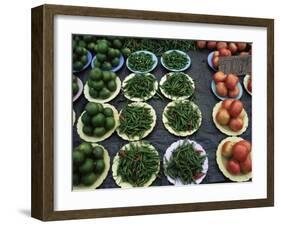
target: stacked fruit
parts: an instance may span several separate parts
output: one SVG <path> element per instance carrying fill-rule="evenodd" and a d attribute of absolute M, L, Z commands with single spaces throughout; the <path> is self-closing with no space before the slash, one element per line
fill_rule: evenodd
<path fill-rule="evenodd" d="M 99 99 L 103 99 L 103 100 L 108 98 L 111 96 L 112 92 L 116 91 L 117 87 L 117 85 L 116 81 L 117 77 L 115 73 L 111 71 L 104 71 L 98 68 L 93 68 L 89 73 L 89 78 L 87 82 L 87 83 L 89 87 L 89 95 L 93 98 Z"/>
<path fill-rule="evenodd" d="M 224 74 L 224 72 L 220 71 L 219 71 L 214 74 L 213 79 L 215 81 L 216 85 L 216 92 L 219 96 L 224 97 L 236 98 L 239 94 L 240 91 L 238 86 L 239 80 L 238 76 L 234 74 Z"/>
<path fill-rule="evenodd" d="M 104 149 L 100 146 L 96 146 L 94 147 L 89 143 L 84 142 L 79 145 L 79 146 L 74 148 L 72 156 L 73 160 L 73 185 L 77 186 L 81 184 L 86 186 L 90 186 L 94 184 L 95 182 L 104 171 L 105 169 L 104 153 Z"/>
<path fill-rule="evenodd" d="M 101 138 L 102 137 L 108 132 L 114 129 L 116 123 L 113 110 L 109 107 L 104 107 L 102 104 L 89 102 L 86 106 L 85 111 L 82 115 L 81 118 L 83 125 L 82 130 L 85 135 L 90 136 Z"/>
<path fill-rule="evenodd" d="M 227 100 L 222 101 L 221 107 L 216 114 L 216 120 L 219 125 L 223 126 L 227 126 L 231 131 L 235 132 L 239 131 L 243 128 L 244 122 L 244 117 L 245 113 L 242 101 L 230 99 L 225 99 Z"/>
<path fill-rule="evenodd" d="M 197 46 L 199 49 L 203 49 L 206 48 L 210 50 L 214 50 L 212 61 L 213 66 L 217 69 L 218 67 L 219 57 L 222 57 L 236 55 L 238 54 L 243 55 L 250 55 L 251 53 L 251 48 L 247 53 L 246 51 L 249 47 L 248 48 L 247 43 L 243 42 L 235 42 L 237 43 L 232 42 L 228 42 L 204 41 L 197 41 Z"/>
<path fill-rule="evenodd" d="M 252 171 L 252 167 L 251 152 L 251 144 L 249 141 L 245 140 L 241 140 L 237 142 L 227 141 L 223 144 L 221 152 L 222 157 L 226 159 L 226 168 L 229 173 L 233 175 L 234 175 L 246 174 Z"/>

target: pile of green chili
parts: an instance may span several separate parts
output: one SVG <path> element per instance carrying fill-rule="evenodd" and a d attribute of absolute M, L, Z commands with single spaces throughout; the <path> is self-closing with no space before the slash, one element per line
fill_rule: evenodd
<path fill-rule="evenodd" d="M 194 88 L 193 84 L 184 73 L 180 72 L 174 72 L 166 75 L 167 78 L 165 82 L 163 83 L 161 87 L 164 91 L 166 94 L 177 97 L 188 96 L 192 95 L 193 91 L 194 93 Z"/>
<path fill-rule="evenodd" d="M 131 69 L 135 71 L 144 72 L 145 72 L 151 69 L 155 62 L 153 59 L 152 55 L 144 52 L 139 52 L 141 53 L 134 53 L 129 56 L 128 60 L 128 64 Z"/>
<path fill-rule="evenodd" d="M 202 166 L 206 158 L 206 155 L 201 155 L 200 152 L 194 150 L 193 145 L 187 142 L 185 142 L 179 146 L 173 151 L 171 156 L 169 160 L 165 159 L 164 170 L 165 170 L 165 174 L 169 176 L 174 180 L 179 179 L 184 184 L 189 184 L 193 182 L 201 176 L 203 176 L 202 170 L 203 170 Z"/>
<path fill-rule="evenodd" d="M 174 106 L 169 106 L 165 112 L 164 114 L 168 121 L 168 125 L 171 127 L 176 131 L 181 132 L 190 131 L 198 128 L 201 118 L 199 110 L 194 107 L 192 102 L 190 101 L 176 101 Z"/>
<path fill-rule="evenodd" d="M 119 151 L 119 164 L 117 170 L 117 175 L 122 177 L 122 181 L 127 182 L 134 186 L 134 187 L 138 187 L 142 186 L 150 180 L 151 176 L 157 173 L 159 166 L 160 158 L 156 151 L 149 146 L 147 142 L 142 142 L 140 146 L 134 143 L 130 143 L 128 148 Z"/>
<path fill-rule="evenodd" d="M 153 122 L 153 118 L 152 113 L 150 108 L 144 106 L 128 105 L 122 110 L 122 111 L 119 118 L 120 118 L 120 122 L 119 129 L 120 133 L 126 134 L 128 137 L 132 138 L 136 136 L 141 138 L 147 130 L 148 131 L 151 127 Z"/>
<path fill-rule="evenodd" d="M 135 76 L 134 76 L 126 82 L 124 88 L 124 92 L 131 97 L 135 98 L 139 98 L 143 99 L 149 96 L 154 89 L 154 84 L 156 80 L 151 74 L 135 74 Z"/>
<path fill-rule="evenodd" d="M 179 40 L 159 39 L 143 39 L 129 38 L 125 38 L 124 41 L 124 47 L 128 48 L 133 52 L 140 50 L 146 50 L 154 53 L 156 56 L 160 57 L 165 52 L 172 49 L 177 49 L 186 52 L 190 50 L 194 50 L 196 49 L 195 42 L 191 40 Z"/>
<path fill-rule="evenodd" d="M 172 51 L 168 53 L 164 53 L 162 57 L 163 57 L 163 61 L 166 67 L 170 68 L 171 69 L 179 70 L 185 67 L 189 61 L 189 60 L 186 55 L 184 55 L 181 53 L 175 50 Z"/>

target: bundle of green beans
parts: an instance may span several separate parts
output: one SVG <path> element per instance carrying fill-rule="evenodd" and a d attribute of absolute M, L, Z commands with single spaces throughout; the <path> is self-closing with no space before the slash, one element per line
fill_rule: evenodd
<path fill-rule="evenodd" d="M 190 96 L 194 92 L 194 88 L 193 84 L 184 73 L 180 72 L 174 72 L 166 75 L 167 79 L 166 80 L 162 85 L 161 87 L 164 91 L 167 94 L 175 97 Z"/>
<path fill-rule="evenodd" d="M 128 60 L 128 64 L 131 69 L 135 71 L 144 72 L 145 72 L 151 69 L 155 62 L 153 59 L 152 55 L 144 52 L 139 52 L 141 53 L 134 53 L 129 56 Z"/>
<path fill-rule="evenodd" d="M 187 142 L 185 142 L 179 146 L 173 151 L 171 156 L 169 160 L 165 159 L 164 167 L 165 173 L 166 175 L 170 176 L 174 180 L 178 179 L 184 184 L 189 184 L 193 182 L 197 179 L 204 175 L 202 172 L 203 169 L 202 166 L 206 158 L 206 155 L 201 155 L 201 153 L 195 150 L 194 151 L 193 145 Z"/>
<path fill-rule="evenodd" d="M 150 74 L 135 74 L 135 76 L 134 76 L 126 82 L 124 88 L 124 92 L 131 97 L 135 98 L 139 98 L 143 99 L 149 96 L 154 89 L 154 84 L 156 80 L 154 76 Z"/>
<path fill-rule="evenodd" d="M 134 105 L 134 106 L 127 105 L 122 111 L 120 115 L 120 122 L 119 129 L 120 133 L 126 134 L 128 137 L 132 138 L 136 136 L 141 138 L 142 136 L 143 138 L 144 133 L 151 128 L 153 122 L 153 118 L 152 113 L 150 108 L 143 106 L 138 106 Z"/>
<path fill-rule="evenodd" d="M 179 70 L 185 67 L 189 61 L 189 60 L 186 55 L 183 54 L 175 50 L 172 51 L 168 53 L 164 53 L 162 57 L 163 57 L 163 61 L 166 67 L 170 68 L 171 69 Z"/>
<path fill-rule="evenodd" d="M 153 175 L 157 174 L 159 167 L 160 159 L 155 149 L 152 149 L 150 145 L 145 142 L 141 142 L 141 145 L 137 145 L 136 143 L 130 143 L 128 148 L 119 151 L 119 162 L 117 170 L 117 175 L 122 177 L 122 181 L 127 182 L 136 187 L 140 187 L 147 183 Z"/>
<path fill-rule="evenodd" d="M 168 121 L 168 125 L 172 127 L 175 131 L 182 132 L 187 131 L 191 131 L 198 128 L 201 118 L 199 110 L 194 107 L 192 102 L 190 101 L 176 101 L 174 106 L 169 106 L 167 110 L 164 114 Z"/>
<path fill-rule="evenodd" d="M 124 41 L 124 47 L 128 48 L 133 52 L 140 50 L 146 50 L 152 52 L 157 56 L 160 57 L 165 52 L 172 49 L 176 49 L 180 50 L 184 52 L 187 52 L 191 50 L 195 50 L 196 49 L 195 42 L 192 40 L 179 40 L 159 39 L 145 39 L 129 38 L 125 38 Z"/>

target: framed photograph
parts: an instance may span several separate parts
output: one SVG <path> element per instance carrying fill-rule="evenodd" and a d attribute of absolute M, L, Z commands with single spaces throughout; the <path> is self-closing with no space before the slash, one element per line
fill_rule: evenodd
<path fill-rule="evenodd" d="M 181 212 L 273 206 L 274 200 L 274 19 L 269 19 L 205 15 L 52 5 L 43 5 L 32 9 L 32 216 L 43 221 Z"/>

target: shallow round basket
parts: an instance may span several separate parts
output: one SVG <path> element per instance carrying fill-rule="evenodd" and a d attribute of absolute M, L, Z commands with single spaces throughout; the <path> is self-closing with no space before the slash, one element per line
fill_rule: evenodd
<path fill-rule="evenodd" d="M 154 84 L 154 88 L 150 93 L 149 95 L 143 98 L 133 97 L 129 96 L 127 92 L 125 90 L 125 86 L 127 82 L 135 76 L 137 75 L 134 73 L 132 73 L 126 77 L 122 83 L 122 88 L 124 91 L 124 96 L 128 99 L 132 101 L 138 102 L 139 101 L 144 101 L 148 100 L 154 96 L 155 95 L 158 88 L 158 83 L 154 75 L 149 73 L 144 74 L 140 74 L 143 76 L 150 75 L 152 75 L 155 80 Z"/>
<path fill-rule="evenodd" d="M 90 102 L 102 103 L 106 103 L 112 100 L 117 97 L 121 89 L 121 81 L 119 77 L 116 77 L 116 89 L 115 91 L 111 93 L 110 97 L 106 98 L 107 99 L 103 99 L 93 98 L 89 93 L 89 89 L 90 89 L 88 85 L 88 81 L 85 85 L 84 88 L 84 95 L 86 99 Z"/>
<path fill-rule="evenodd" d="M 142 139 L 149 135 L 153 130 L 156 124 L 156 118 L 157 118 L 155 110 L 152 107 L 152 106 L 146 103 L 142 102 L 134 102 L 127 105 L 130 106 L 140 106 L 148 108 L 152 111 L 150 111 L 151 113 L 152 119 L 153 121 L 151 125 L 151 128 L 144 133 L 142 137 L 137 136 L 131 137 L 130 137 L 126 134 L 120 132 L 119 127 L 116 128 L 117 133 L 122 139 L 130 141 L 137 141 Z M 119 114 L 119 118 L 121 116 L 122 110 L 121 110 Z M 121 125 L 121 122 L 120 123 Z"/>
<path fill-rule="evenodd" d="M 116 72 L 121 69 L 125 61 L 124 56 L 121 54 L 119 58 L 119 64 L 111 69 L 112 72 Z M 95 68 L 94 61 L 95 63 L 96 56 L 94 57 L 93 58 L 91 62 L 91 68 Z"/>
<path fill-rule="evenodd" d="M 214 79 L 211 83 L 211 89 L 214 94 L 217 98 L 221 100 L 230 99 L 237 99 L 237 100 L 241 98 L 243 94 L 243 89 L 240 83 L 239 81 L 237 85 L 238 86 L 239 90 L 239 93 L 237 97 L 233 98 L 227 97 L 229 96 L 224 97 L 217 94 L 216 89 L 216 85 Z"/>
<path fill-rule="evenodd" d="M 97 146 L 102 148 L 104 152 L 103 157 L 103 158 L 105 165 L 104 171 L 101 173 L 97 179 L 92 185 L 88 186 L 83 185 L 73 186 L 73 191 L 81 191 L 92 190 L 98 188 L 103 182 L 106 178 L 108 174 L 110 166 L 110 157 L 107 150 L 101 145 L 94 143 L 90 144 L 94 147 L 96 147 Z"/>
<path fill-rule="evenodd" d="M 163 56 L 161 56 L 160 61 L 163 67 L 170 71 L 177 72 L 179 72 L 187 70 L 191 65 L 191 60 L 190 56 L 186 53 L 182 51 L 178 50 L 174 49 L 176 50 L 169 50 L 164 53 L 165 54 L 167 54 L 171 52 L 175 51 L 187 57 L 187 61 L 188 60 L 184 67 L 180 69 L 174 69 L 169 67 L 164 63 Z"/>
<path fill-rule="evenodd" d="M 73 69 L 73 73 L 78 73 L 86 69 L 86 67 L 87 69 L 90 64 L 91 64 L 92 58 L 92 53 L 91 55 L 90 51 L 87 51 L 87 60 L 86 64 L 81 68 L 83 69 L 78 70 L 78 71 Z"/>
<path fill-rule="evenodd" d="M 212 52 L 210 52 L 207 58 L 207 62 L 210 68 L 215 71 L 217 71 L 219 70 L 215 68 L 212 62 L 213 54 L 214 56 L 214 51 Z"/>
<path fill-rule="evenodd" d="M 160 90 L 163 95 L 167 98 L 171 100 L 183 100 L 187 99 L 191 96 L 192 96 L 195 90 L 195 84 L 191 77 L 187 74 L 185 74 L 189 81 L 190 81 L 193 88 L 193 92 L 189 95 L 185 96 L 173 96 L 166 93 L 162 87 L 162 86 L 167 79 L 167 76 L 175 74 L 173 73 L 175 72 L 171 72 L 169 73 L 164 75 L 161 79 L 159 85 L 160 83 Z"/>
<path fill-rule="evenodd" d="M 145 71 L 139 71 L 132 69 L 129 65 L 129 60 L 130 56 L 127 58 L 126 63 L 127 68 L 132 72 L 140 74 L 141 73 L 146 73 L 150 72 L 155 69 L 158 63 L 158 59 L 155 54 L 149 51 L 143 50 L 139 50 L 141 51 L 137 51 L 131 54 L 131 55 L 136 54 L 138 54 L 142 52 L 147 54 L 151 55 L 153 60 L 154 60 L 154 64 L 149 69 Z"/>
<path fill-rule="evenodd" d="M 82 118 L 82 115 L 87 111 L 83 111 L 78 120 L 77 125 L 77 132 L 81 139 L 87 142 L 95 143 L 98 142 L 102 141 L 108 138 L 113 134 L 115 130 L 118 126 L 119 122 L 119 119 L 118 112 L 115 107 L 109 104 L 104 103 L 103 106 L 104 108 L 107 107 L 111 108 L 113 112 L 113 116 L 115 121 L 115 126 L 105 134 L 101 137 L 97 137 L 91 136 L 86 135 L 83 131 L 83 127 L 84 125 L 81 118 Z"/>
<path fill-rule="evenodd" d="M 81 95 L 83 91 L 83 84 L 81 80 L 77 77 L 76 76 L 77 82 L 78 88 L 79 88 L 77 93 L 73 96 L 73 102 L 75 102 Z"/>
<path fill-rule="evenodd" d="M 251 77 L 251 76 L 247 74 L 247 76 L 246 74 L 243 80 L 243 84 L 245 89 L 249 95 L 252 95 L 252 91 L 251 93 L 248 89 L 248 84 L 249 80 Z"/>
<path fill-rule="evenodd" d="M 200 119 L 198 127 L 193 129 L 194 130 L 184 131 L 179 131 L 181 132 L 176 131 L 168 124 L 168 120 L 165 115 L 166 111 L 167 113 L 168 107 L 176 106 L 174 105 L 179 101 L 173 101 L 168 104 L 164 109 L 162 116 L 162 121 L 166 129 L 172 134 L 183 137 L 191 135 L 199 129 L 201 125 L 202 119 L 202 114 L 199 108 L 196 104 L 191 101 L 187 100 L 180 101 L 182 102 L 191 102 L 192 105 L 194 109 L 195 110 L 197 111 L 200 117 Z"/>
<path fill-rule="evenodd" d="M 227 159 L 224 157 L 223 157 L 221 153 L 223 145 L 225 142 L 230 141 L 235 143 L 244 139 L 240 138 L 241 137 L 227 137 L 220 142 L 217 148 L 216 155 L 216 161 L 220 170 L 223 174 L 226 177 L 232 181 L 238 182 L 242 182 L 250 180 L 252 177 L 252 172 L 246 173 L 248 174 L 233 175 L 228 172 L 226 168 L 226 163 Z"/>
<path fill-rule="evenodd" d="M 206 155 L 206 152 L 202 146 L 198 143 L 197 142 L 192 140 L 187 139 L 185 140 L 179 140 L 171 144 L 167 149 L 163 157 L 163 163 L 165 168 L 166 160 L 170 160 L 171 157 L 173 152 L 181 145 L 186 142 L 187 142 L 190 144 L 192 144 L 195 150 L 200 150 L 201 155 Z M 204 175 L 196 180 L 192 183 L 190 184 L 199 184 L 202 182 L 206 175 L 208 170 L 208 157 L 206 156 L 206 158 L 202 166 L 202 172 Z M 177 186 L 187 185 L 189 184 L 185 184 L 179 179 L 174 179 L 167 175 L 164 169 L 164 174 L 165 174 L 169 182 Z"/>
<path fill-rule="evenodd" d="M 243 109 L 242 114 L 244 115 L 243 120 L 244 123 L 242 129 L 236 132 L 232 131 L 228 126 L 223 126 L 219 124 L 216 120 L 216 115 L 219 110 L 221 107 L 222 101 L 220 101 L 214 106 L 212 114 L 213 120 L 214 123 L 217 128 L 223 133 L 230 136 L 236 136 L 240 135 L 245 132 L 248 126 L 248 121 L 249 121 L 247 113 L 245 110 L 246 109 Z"/>
<path fill-rule="evenodd" d="M 112 174 L 116 184 L 122 188 L 131 188 L 135 187 L 131 184 L 122 180 L 121 176 L 118 175 L 117 172 L 119 164 L 120 156 L 119 158 L 119 153 L 118 151 L 113 160 L 112 169 Z M 160 169 L 160 160 L 158 164 L 158 169 L 156 173 L 151 175 L 151 178 L 141 187 L 149 187 L 157 177 L 158 174 Z M 158 156 L 159 154 L 155 148 L 155 147 L 150 144 L 146 144 L 144 145 L 148 145 L 154 152 L 156 152 Z M 137 141 L 132 143 L 135 144 L 140 147 L 144 144 L 142 141 Z M 119 150 L 127 149 L 125 148 L 129 147 L 130 143 L 129 143 L 125 145 Z"/>

